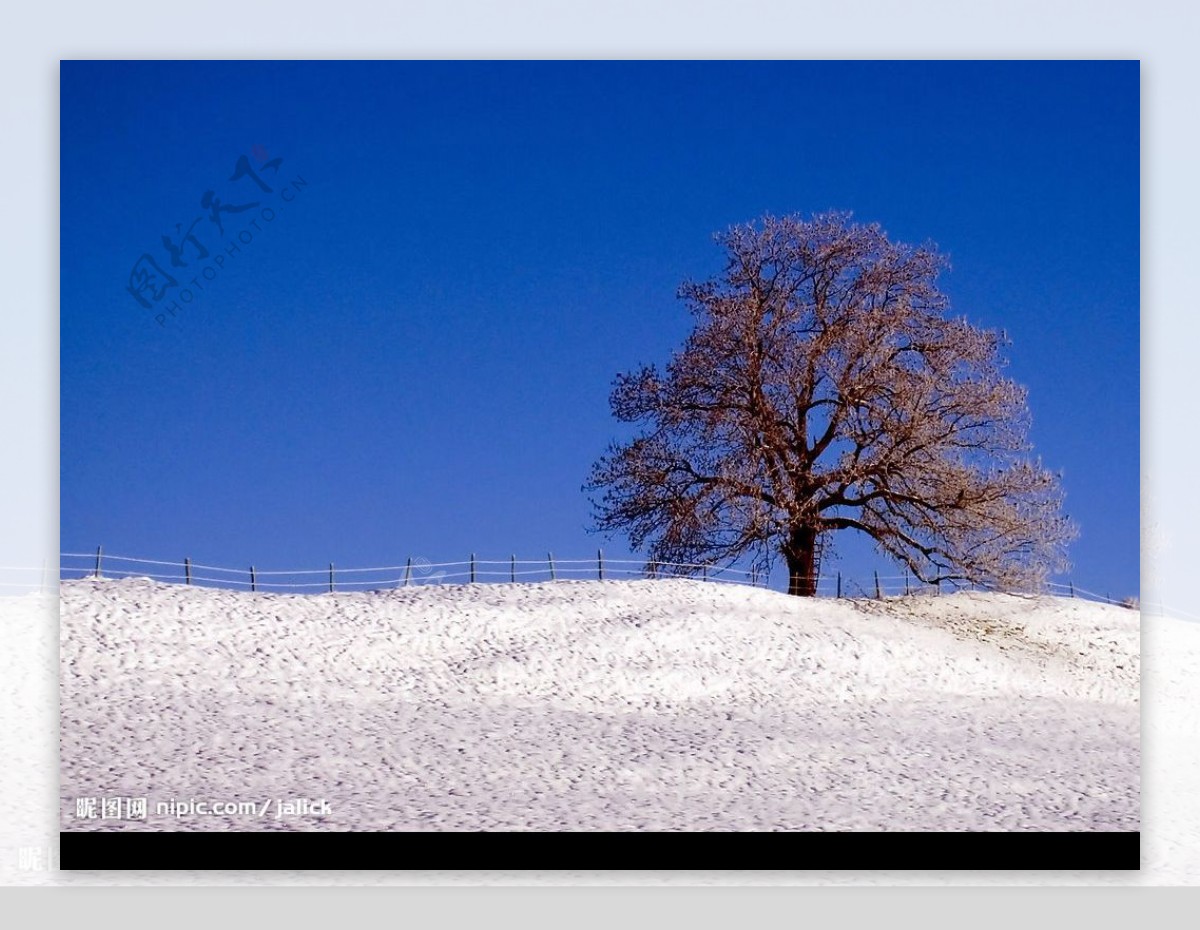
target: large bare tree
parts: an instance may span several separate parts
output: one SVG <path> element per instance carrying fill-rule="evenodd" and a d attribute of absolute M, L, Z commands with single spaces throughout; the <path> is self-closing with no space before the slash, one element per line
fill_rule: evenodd
<path fill-rule="evenodd" d="M 830 534 L 847 529 L 864 533 L 887 555 L 929 584 L 948 580 L 1030 588 L 1066 566 L 1066 547 L 1077 531 L 1061 511 L 1062 494 L 1057 476 L 1029 458 L 1026 391 L 1002 375 L 1004 336 L 948 315 L 948 301 L 935 282 L 946 261 L 932 246 L 916 247 L 891 242 L 877 225 L 855 225 L 847 213 L 767 218 L 717 236 L 729 256 L 723 275 L 703 283 L 686 283 L 679 293 L 695 317 L 695 329 L 664 370 L 651 366 L 617 376 L 610 403 L 616 418 L 642 427 L 629 443 L 614 443 L 594 467 L 586 487 L 593 495 L 597 530 L 622 532 L 655 563 L 752 563 L 765 570 L 781 555 L 789 571 L 789 594 L 812 596 L 817 586 L 817 555 Z"/>

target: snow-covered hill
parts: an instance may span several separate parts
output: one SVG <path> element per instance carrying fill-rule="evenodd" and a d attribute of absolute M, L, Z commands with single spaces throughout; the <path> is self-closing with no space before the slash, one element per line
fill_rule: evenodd
<path fill-rule="evenodd" d="M 860 601 L 807 600 L 764 590 L 681 580 L 422 586 L 377 593 L 306 595 L 258 594 L 130 580 L 63 582 L 61 590 L 61 822 L 64 829 L 676 830 L 1019 829 L 1053 830 L 1137 829 L 1139 825 L 1139 613 L 1078 600 L 973 594 Z M 86 799 L 147 798 L 146 820 L 92 817 Z M 159 814 L 156 805 L 192 801 L 256 805 L 254 812 Z M 280 801 L 326 801 L 283 814 Z"/>

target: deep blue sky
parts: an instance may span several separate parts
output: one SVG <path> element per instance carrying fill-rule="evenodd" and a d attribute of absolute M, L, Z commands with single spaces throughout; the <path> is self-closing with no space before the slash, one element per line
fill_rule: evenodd
<path fill-rule="evenodd" d="M 690 323 L 674 292 L 682 279 L 710 277 L 723 266 L 712 233 L 763 214 L 848 209 L 903 241 L 934 240 L 953 262 L 942 283 L 957 314 L 1010 333 L 1010 375 L 1029 388 L 1036 453 L 1064 475 L 1068 511 L 1081 527 L 1072 577 L 1083 587 L 1120 597 L 1139 591 L 1139 72 L 1138 63 L 844 63 L 64 62 L 61 72 L 61 543 L 65 552 L 104 548 L 119 554 L 276 568 L 394 564 L 407 558 L 586 556 L 602 543 L 613 557 L 628 553 L 622 541 L 588 535 L 589 505 L 579 486 L 618 428 L 606 406 L 612 376 L 641 362 L 665 362 Z M 252 236 L 164 327 L 153 319 L 224 246 L 199 201 L 211 189 L 225 205 L 261 204 L 247 213 L 222 215 L 228 244 L 244 229 Z M 145 310 L 125 288 L 143 252 L 179 282 L 163 303 Z M 194 229 L 209 258 L 186 245 L 183 268 L 172 268 L 161 237 L 200 218 Z M 262 191 L 248 178 L 228 180 L 239 157 L 283 160 Z M 876 563 L 867 546 L 850 545 L 831 569 L 865 579 Z M 246 230 L 265 205 L 276 219 Z"/>

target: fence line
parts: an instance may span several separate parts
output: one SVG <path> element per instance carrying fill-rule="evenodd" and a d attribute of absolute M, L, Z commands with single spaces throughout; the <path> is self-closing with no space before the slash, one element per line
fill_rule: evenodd
<path fill-rule="evenodd" d="M 364 568 L 336 568 L 332 563 L 323 569 L 262 570 L 251 566 L 235 568 L 197 563 L 188 558 L 173 560 L 150 559 L 109 554 L 99 547 L 94 552 L 61 552 L 58 581 L 94 577 L 144 577 L 155 581 L 269 592 L 290 592 L 378 590 L 452 582 L 536 581 L 683 578 L 766 588 L 770 579 L 766 571 L 705 563 L 665 563 L 649 560 L 608 558 L 600 549 L 594 558 L 560 559 L 549 553 L 543 559 L 478 559 L 438 562 L 410 558 L 403 564 Z M 960 590 L 999 590 L 984 586 L 946 583 L 945 587 L 923 583 L 910 574 L 882 575 L 873 572 L 867 581 L 837 573 L 818 576 L 816 595 L 831 598 L 868 598 L 938 594 Z M 40 582 L 31 577 L 29 582 L 0 580 L 0 590 L 46 591 L 54 566 L 0 566 L 0 571 L 40 575 Z M 1073 597 L 1122 606 L 1137 606 L 1137 598 L 1119 599 L 1075 586 L 1050 582 L 1039 593 Z M 169 567 L 176 571 L 147 570 L 138 566 Z M 1200 620 L 1200 616 L 1171 611 L 1182 618 Z M 1165 614 L 1167 609 L 1157 604 L 1158 612 Z M 309 576 L 321 576 L 323 580 L 309 580 Z"/>
<path fill-rule="evenodd" d="M 193 583 L 254 590 L 301 590 L 324 588 L 329 590 L 386 589 L 452 581 L 516 580 L 568 580 L 572 578 L 639 577 L 689 577 L 698 573 L 704 580 L 762 586 L 769 580 L 765 572 L 701 563 L 647 563 L 640 559 L 612 559 L 599 550 L 594 559 L 557 559 L 549 552 L 546 559 L 481 559 L 477 557 L 449 562 L 429 562 L 410 558 L 402 565 L 382 565 L 371 568 L 338 569 L 331 563 L 328 569 L 278 569 L 265 571 L 252 565 L 245 569 L 194 562 L 190 557 L 180 560 L 150 559 L 107 553 L 98 545 L 95 552 L 62 552 L 59 576 L 63 582 L 86 577 L 145 577 L 155 581 Z M 142 567 L 163 565 L 176 570 L 170 573 Z M 306 581 L 307 576 L 326 576 L 326 581 Z M 81 564 L 67 564 L 73 560 L 86 560 Z"/>
<path fill-rule="evenodd" d="M 649 562 L 639 559 L 613 559 L 606 557 L 602 559 L 552 559 L 553 565 L 580 565 L 597 566 L 599 560 L 604 566 L 615 564 L 651 565 L 659 568 L 666 567 L 684 568 L 750 575 L 755 571 L 718 566 L 713 563 L 677 563 Z M 423 569 L 476 565 L 512 565 L 513 559 L 486 560 L 475 559 L 447 562 L 421 562 Z M 184 560 L 168 561 L 111 555 L 105 552 L 102 557 L 103 561 L 116 561 L 184 567 Z M 365 568 L 336 569 L 338 573 L 391 572 L 401 572 L 408 568 L 408 564 Z M 258 571 L 258 575 L 285 575 L 328 574 L 327 569 L 307 569 Z M 208 565 L 191 561 L 191 568 L 245 575 L 248 570 Z M 550 565 L 550 559 L 516 559 L 515 565 Z M 60 553 L 61 558 L 81 558 L 95 560 L 98 553 Z"/>

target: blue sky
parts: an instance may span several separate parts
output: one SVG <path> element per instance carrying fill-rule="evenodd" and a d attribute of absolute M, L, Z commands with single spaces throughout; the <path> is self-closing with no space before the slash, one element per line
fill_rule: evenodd
<path fill-rule="evenodd" d="M 90 550 L 260 568 L 381 565 L 423 558 L 585 557 L 601 544 L 614 557 L 628 554 L 622 542 L 588 535 L 589 505 L 579 486 L 618 428 L 606 405 L 613 375 L 643 362 L 663 362 L 686 335 L 689 319 L 674 293 L 681 280 L 714 275 L 723 263 L 712 233 L 763 214 L 848 209 L 904 241 L 934 240 L 953 263 L 942 282 L 956 313 L 1010 334 L 1010 375 L 1029 388 L 1036 453 L 1064 475 L 1068 511 L 1083 531 L 1072 551 L 1076 584 L 1119 597 L 1139 590 L 1139 88 L 1137 63 L 843 63 L 64 62 L 61 73 L 61 548 Z M 178 282 L 167 301 L 181 306 L 162 326 L 126 289 L 143 253 Z M 868 546 L 850 543 L 833 569 L 865 580 L 877 563 Z M 207 259 L 189 242 L 173 268 L 161 237 L 193 227 Z M 211 189 L 225 206 L 259 205 L 223 218 L 222 239 L 200 201 Z M 230 181 L 240 156 L 254 166 L 281 158 L 276 170 Z M 211 279 L 189 277 L 225 255 Z"/>

